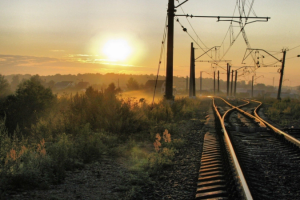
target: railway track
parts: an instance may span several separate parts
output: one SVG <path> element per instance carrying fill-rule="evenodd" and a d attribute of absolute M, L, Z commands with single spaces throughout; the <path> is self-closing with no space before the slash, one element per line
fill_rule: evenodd
<path fill-rule="evenodd" d="M 300 192 L 298 191 L 300 187 L 300 142 L 288 134 L 283 132 L 259 117 L 257 113 L 261 103 L 256 101 L 231 101 L 230 103 L 220 98 L 214 98 L 213 102 L 216 129 L 210 128 L 210 131 L 205 135 L 197 190 L 196 199 L 209 199 L 213 198 L 218 199 L 300 199 Z"/>
<path fill-rule="evenodd" d="M 229 135 L 246 178 L 249 188 L 254 199 L 300 199 L 300 194 L 298 190 L 300 187 L 300 160 L 299 141 L 296 139 L 278 129 L 258 116 L 257 111 L 261 103 L 259 102 L 252 101 L 245 105 L 242 109 L 238 108 L 228 114 L 224 121 L 227 125 L 226 129 Z M 253 111 L 255 116 L 251 115 Z"/>
<path fill-rule="evenodd" d="M 209 131 L 205 135 L 200 168 L 197 188 L 196 199 L 252 199 L 251 195 L 240 166 L 238 162 L 230 140 L 227 134 L 223 120 L 221 116 L 230 108 L 228 107 L 219 111 L 215 105 L 213 99 L 213 109 L 210 110 L 209 116 L 210 120 L 208 126 Z M 220 130 L 225 130 L 224 133 Z"/>
<path fill-rule="evenodd" d="M 300 138 L 300 133 L 299 135 L 300 130 L 293 131 L 292 129 L 288 129 L 290 130 L 286 132 L 279 130 L 281 129 L 276 128 L 275 126 L 268 122 L 258 115 L 258 111 L 262 104 L 261 102 L 253 100 L 253 102 L 255 102 L 259 104 L 259 105 L 254 111 L 255 116 L 269 127 L 276 133 L 286 138 L 286 140 L 287 140 L 293 144 L 299 147 L 300 149 L 300 142 L 299 144 Z"/>

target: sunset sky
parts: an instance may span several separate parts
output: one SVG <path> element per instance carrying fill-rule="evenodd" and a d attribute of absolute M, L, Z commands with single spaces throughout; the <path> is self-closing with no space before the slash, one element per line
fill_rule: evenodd
<path fill-rule="evenodd" d="M 0 73 L 5 75 L 14 74 L 38 74 L 42 75 L 90 73 L 109 73 L 156 74 L 157 70 L 167 11 L 168 0 L 153 0 L 149 1 L 133 0 L 112 0 L 108 1 L 100 0 L 50 0 L 2 0 L 0 6 Z M 299 24 L 300 14 L 300 0 L 262 0 L 254 1 L 253 8 L 257 16 L 272 18 L 267 22 L 257 22 L 248 24 L 245 28 L 248 39 L 252 48 L 265 49 L 280 60 L 282 56 L 281 50 L 288 47 L 284 81 L 284 85 L 300 85 L 300 56 L 300 28 Z M 190 53 L 190 47 L 193 37 L 200 46 L 194 43 L 196 57 L 201 55 L 208 48 L 219 46 L 224 42 L 217 55 L 222 56 L 229 46 L 230 38 L 229 33 L 225 36 L 229 28 L 230 22 L 219 22 L 215 19 L 205 18 L 193 18 L 179 17 L 180 23 L 187 29 L 188 33 L 183 31 L 179 23 L 175 22 L 174 67 L 174 75 L 185 76 L 189 75 Z M 233 16 L 237 0 L 190 0 L 177 10 L 177 14 L 186 13 L 196 15 L 219 16 Z M 264 52 L 260 52 L 260 63 L 267 65 L 271 63 L 270 67 L 261 67 L 256 72 L 256 76 L 265 76 L 257 79 L 257 83 L 273 84 L 273 77 L 277 86 L 279 78 L 278 67 L 273 67 L 282 65 Z M 241 66 L 242 60 L 247 47 L 241 33 L 237 40 L 222 59 L 231 60 L 234 70 Z M 212 72 L 211 64 L 207 62 L 196 62 L 196 74 L 198 78 L 200 71 Z M 165 75 L 165 55 L 163 57 L 160 74 Z M 253 61 L 250 56 L 245 62 L 247 66 L 253 66 Z M 239 32 L 237 22 L 233 31 L 235 37 Z M 253 74 L 248 74 L 240 79 L 248 81 Z M 246 13 L 252 0 L 247 0 Z M 209 56 L 205 55 L 200 60 L 210 60 Z M 234 16 L 239 16 L 237 9 Z M 227 63 L 219 63 L 225 67 Z M 254 16 L 253 11 L 249 16 Z M 192 29 L 188 22 L 192 23 Z M 209 53 L 215 55 L 214 51 Z M 179 5 L 176 0 L 175 5 Z"/>

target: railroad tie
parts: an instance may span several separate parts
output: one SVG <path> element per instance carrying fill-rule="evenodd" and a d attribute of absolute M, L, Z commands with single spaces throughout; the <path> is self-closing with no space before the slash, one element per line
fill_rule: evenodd
<path fill-rule="evenodd" d="M 226 184 L 223 165 L 222 160 L 221 152 L 219 142 L 216 134 L 208 132 L 205 135 L 203 148 L 201 160 L 201 166 L 199 172 L 198 184 L 197 185 L 196 199 L 228 199 L 228 194 L 226 188 Z"/>

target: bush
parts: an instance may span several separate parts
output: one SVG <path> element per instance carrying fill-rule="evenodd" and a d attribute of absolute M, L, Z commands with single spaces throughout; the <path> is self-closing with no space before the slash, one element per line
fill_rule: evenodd
<path fill-rule="evenodd" d="M 43 140 L 38 144 L 32 148 L 25 146 L 26 141 L 18 141 L 15 136 L 11 139 L 5 138 L 7 136 L 1 135 L 3 139 L 7 142 L 8 152 L 6 148 L 6 150 L 1 149 L 1 156 L 6 152 L 5 160 L 1 157 L 0 173 L 2 178 L 0 184 L 1 188 L 8 188 L 12 189 L 17 188 L 33 188 L 38 187 L 43 188 L 48 186 L 48 184 L 53 182 L 52 176 L 51 165 L 51 159 L 47 153 L 45 147 L 45 141 Z"/>
<path fill-rule="evenodd" d="M 49 88 L 45 88 L 41 83 L 38 76 L 35 76 L 30 79 L 24 82 L 19 85 L 15 95 L 9 95 L 5 101 L 2 109 L 3 113 L 6 117 L 6 126 L 8 129 L 9 133 L 13 133 L 17 126 L 19 126 L 20 130 L 24 133 L 28 134 L 32 124 L 36 123 L 40 117 L 44 115 L 46 110 L 51 107 L 54 100 L 54 96 Z"/>
<path fill-rule="evenodd" d="M 99 159 L 104 153 L 107 149 L 107 148 L 103 143 L 103 136 L 105 136 L 101 133 L 93 133 L 90 128 L 88 123 L 86 124 L 80 132 L 82 132 L 81 133 L 76 140 L 76 144 L 75 148 L 79 159 L 86 163 Z"/>
<path fill-rule="evenodd" d="M 286 98 L 281 101 L 270 101 L 266 103 L 269 103 L 265 107 L 266 111 L 265 112 L 269 119 L 282 126 L 289 126 L 294 125 L 292 126 L 297 126 L 300 116 L 300 109 L 299 100 L 295 99 L 292 99 Z"/>

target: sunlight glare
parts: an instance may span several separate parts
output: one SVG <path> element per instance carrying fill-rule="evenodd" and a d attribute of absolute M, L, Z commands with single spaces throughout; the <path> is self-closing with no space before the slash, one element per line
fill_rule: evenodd
<path fill-rule="evenodd" d="M 130 46 L 126 40 L 122 39 L 112 39 L 108 41 L 107 41 L 104 46 L 103 48 L 103 52 L 108 58 L 109 59 L 115 61 L 123 61 L 131 54 L 132 50 Z"/>

